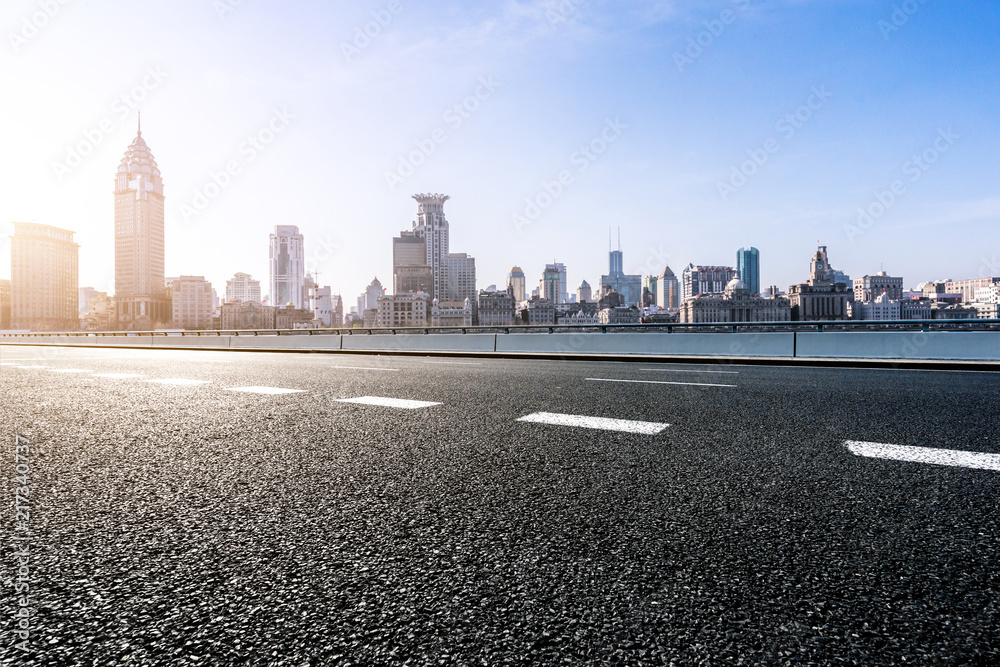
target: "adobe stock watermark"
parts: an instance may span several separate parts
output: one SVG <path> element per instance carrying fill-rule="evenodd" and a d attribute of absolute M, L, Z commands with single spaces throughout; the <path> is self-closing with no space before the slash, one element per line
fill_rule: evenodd
<path fill-rule="evenodd" d="M 981 260 L 981 265 L 977 276 L 981 278 L 994 277 L 1000 277 L 1000 258 L 995 254 L 988 258 L 984 256 Z"/>
<path fill-rule="evenodd" d="M 575 181 L 576 177 L 572 169 L 566 169 L 559 172 L 553 180 L 546 180 L 541 183 L 541 191 L 525 200 L 525 207 L 521 212 L 512 214 L 512 221 L 516 230 L 521 233 L 524 227 L 534 223 Z M 579 146 L 569 159 L 577 174 L 582 174 L 618 140 L 628 126 L 623 124 L 617 116 L 615 119 L 607 119 L 601 132 L 586 144 Z"/>
<path fill-rule="evenodd" d="M 147 66 L 144 75 L 140 82 L 113 100 L 110 106 L 112 116 L 103 118 L 95 127 L 82 130 L 82 138 L 74 143 L 66 146 L 64 158 L 60 161 L 53 161 L 52 168 L 58 182 L 62 182 L 66 176 L 83 164 L 84 160 L 96 150 L 108 136 L 114 132 L 119 124 L 138 110 L 141 103 L 148 99 L 151 93 L 157 89 L 169 75 L 159 66 Z"/>
<path fill-rule="evenodd" d="M 32 489 L 31 476 L 31 443 L 29 438 L 20 434 L 16 434 L 15 448 L 14 505 L 14 529 L 12 535 L 13 556 L 16 563 L 16 576 L 13 583 L 16 610 L 11 621 L 12 633 L 19 641 L 14 641 L 14 647 L 21 652 L 27 652 L 32 628 L 31 571 L 30 537 L 31 505 L 30 497 Z"/>
<path fill-rule="evenodd" d="M 717 190 L 723 202 L 727 202 L 729 198 L 749 182 L 769 160 L 771 156 L 777 153 L 782 147 L 781 142 L 773 137 L 768 137 L 760 149 L 747 149 L 748 159 L 737 165 L 732 167 L 729 180 L 717 182 Z M 802 129 L 815 113 L 821 110 L 833 95 L 825 85 L 814 86 L 809 96 L 804 103 L 778 120 L 773 128 L 787 141 L 792 139 L 798 130 Z"/>
<path fill-rule="evenodd" d="M 229 160 L 217 170 L 209 172 L 209 181 L 194 191 L 190 204 L 181 203 L 180 212 L 186 224 L 199 215 L 232 184 L 234 178 L 240 174 L 250 164 L 283 132 L 287 129 L 295 117 L 285 108 L 273 110 L 273 115 L 261 129 L 245 138 L 237 150 L 238 156 Z"/>
<path fill-rule="evenodd" d="M 319 274 L 320 264 L 328 261 L 334 257 L 338 252 L 340 248 L 339 243 L 330 235 L 328 234 L 318 242 L 319 248 L 310 251 L 309 256 L 305 258 L 305 272 L 312 275 L 314 280 L 319 284 L 319 280 L 315 278 Z M 312 236 L 310 236 L 310 245 L 314 242 Z"/>
<path fill-rule="evenodd" d="M 37 0 L 38 10 L 22 18 L 18 31 L 8 33 L 8 39 L 14 53 L 18 54 L 21 48 L 38 35 L 61 11 L 71 0 Z"/>
<path fill-rule="evenodd" d="M 227 15 L 233 12 L 244 3 L 244 0 L 213 0 L 212 6 L 221 22 L 226 19 Z"/>
<path fill-rule="evenodd" d="M 579 8 L 585 4 L 588 0 L 558 0 L 546 7 L 545 16 L 550 26 L 555 27 L 568 21 L 572 17 L 579 14 Z"/>
<path fill-rule="evenodd" d="M 853 243 L 857 237 L 862 236 L 880 220 L 907 191 L 906 180 L 900 178 L 892 181 L 884 190 L 878 189 L 874 192 L 873 199 L 868 205 L 859 208 L 857 222 L 845 224 L 843 228 L 849 242 Z M 949 127 L 945 129 L 939 129 L 936 138 L 930 146 L 919 154 L 914 155 L 902 165 L 901 171 L 910 183 L 915 183 L 921 179 L 943 155 L 949 151 L 960 137 Z"/>
<path fill-rule="evenodd" d="M 703 21 L 704 29 L 688 39 L 686 48 L 683 52 L 675 51 L 673 55 L 673 61 L 679 72 L 683 74 L 686 67 L 692 64 L 704 54 L 705 50 L 711 47 L 722 34 L 726 31 L 727 27 L 735 22 L 738 16 L 732 9 L 724 9 L 719 14 L 717 18 Z M 731 0 L 738 10 L 744 11 L 750 6 L 750 0 Z"/>
<path fill-rule="evenodd" d="M 355 27 L 353 39 L 350 43 L 342 41 L 339 46 L 346 63 L 350 63 L 374 42 L 404 9 L 402 3 L 398 0 L 390 0 L 383 9 L 376 10 L 371 12 L 372 20 L 367 22 L 362 26 Z"/>
<path fill-rule="evenodd" d="M 889 41 L 891 35 L 897 32 L 909 22 L 910 18 L 916 14 L 920 9 L 922 5 L 926 4 L 927 0 L 906 0 L 900 4 L 893 6 L 893 10 L 888 20 L 880 19 L 876 24 L 881 32 L 884 41 Z"/>
<path fill-rule="evenodd" d="M 642 264 L 633 266 L 630 274 L 643 276 L 650 275 L 659 276 L 663 270 L 669 263 L 669 258 L 667 252 L 662 245 L 656 248 L 650 247 L 646 259 Z"/>
<path fill-rule="evenodd" d="M 384 175 L 389 190 L 394 191 L 434 154 L 440 145 L 446 142 L 449 136 L 448 129 L 437 127 L 425 137 L 414 142 L 415 148 L 405 155 L 399 155 L 397 168 L 393 171 L 386 171 Z M 458 130 L 501 86 L 490 74 L 479 78 L 476 88 L 471 94 L 445 111 L 442 116 L 443 121 L 451 131 Z"/>

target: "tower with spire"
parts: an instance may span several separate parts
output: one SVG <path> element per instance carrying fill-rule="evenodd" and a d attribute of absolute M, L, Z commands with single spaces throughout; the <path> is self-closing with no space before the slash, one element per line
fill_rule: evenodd
<path fill-rule="evenodd" d="M 164 199 L 162 178 L 154 157 L 142 136 L 140 118 L 136 137 L 128 147 L 115 175 L 114 199 L 115 231 L 115 296 L 117 325 L 121 330 L 150 330 L 171 321 L 170 300 L 165 287 L 164 248 Z"/>

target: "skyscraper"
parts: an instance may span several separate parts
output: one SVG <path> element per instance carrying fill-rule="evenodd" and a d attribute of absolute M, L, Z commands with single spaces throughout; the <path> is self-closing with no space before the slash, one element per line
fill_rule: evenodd
<path fill-rule="evenodd" d="M 437 299 L 441 302 L 463 302 L 468 298 L 473 305 L 477 302 L 475 259 L 465 253 L 450 253 L 449 242 L 449 225 L 443 210 L 444 203 L 451 197 L 440 194 L 418 194 L 412 196 L 418 203 L 417 219 L 412 224 L 412 230 L 402 232 L 398 237 L 393 239 L 393 288 L 399 293 L 426 291 L 432 299 Z"/>
<path fill-rule="evenodd" d="M 609 287 L 622 296 L 625 305 L 631 306 L 640 304 L 642 296 L 642 275 L 626 275 L 623 271 L 623 254 L 621 250 L 619 237 L 619 250 L 609 250 L 609 274 L 601 276 L 601 289 L 603 293 L 605 287 Z"/>
<path fill-rule="evenodd" d="M 741 248 L 737 251 L 737 272 L 740 279 L 745 285 L 751 295 L 760 295 L 759 252 L 755 247 L 750 247 L 749 249 Z"/>
<path fill-rule="evenodd" d="M 270 291 L 271 305 L 282 307 L 291 302 L 297 310 L 307 308 L 303 298 L 305 282 L 304 238 L 297 227 L 292 225 L 276 225 L 275 232 L 270 235 Z"/>
<path fill-rule="evenodd" d="M 512 291 L 515 301 L 515 305 L 519 307 L 522 302 L 526 300 L 526 278 L 522 269 L 517 266 L 513 266 L 508 275 L 507 281 L 507 285 Z"/>
<path fill-rule="evenodd" d="M 656 284 L 656 303 L 660 309 L 669 310 L 679 308 L 680 300 L 680 288 L 678 280 L 668 265 L 658 278 Z"/>
<path fill-rule="evenodd" d="M 14 234 L 11 238 L 11 327 L 15 329 L 48 330 L 74 330 L 79 328 L 78 246 L 73 240 L 73 232 L 42 224 L 14 222 Z"/>
<path fill-rule="evenodd" d="M 578 303 L 592 302 L 592 291 L 591 287 L 587 281 L 583 280 L 577 290 L 577 299 Z"/>
<path fill-rule="evenodd" d="M 118 327 L 127 330 L 149 330 L 170 321 L 172 314 L 164 278 L 164 199 L 162 178 L 154 157 L 142 136 L 140 124 L 136 137 L 126 151 L 116 173 L 114 195 L 115 225 L 115 299 Z"/>
<path fill-rule="evenodd" d="M 547 299 L 555 304 L 564 303 L 569 300 L 566 293 L 566 266 L 563 264 L 546 264 L 544 273 L 542 271 L 542 281 L 538 288 L 538 292 L 543 299 Z"/>

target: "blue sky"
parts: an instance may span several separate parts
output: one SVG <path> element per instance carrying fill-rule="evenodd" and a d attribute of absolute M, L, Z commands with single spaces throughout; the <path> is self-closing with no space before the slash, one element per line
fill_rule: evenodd
<path fill-rule="evenodd" d="M 479 286 L 502 282 L 514 263 L 536 281 L 547 261 L 566 263 L 572 288 L 607 271 L 608 227 L 620 228 L 627 272 L 651 273 L 692 263 L 733 265 L 739 246 L 760 248 L 762 284 L 786 286 L 805 279 L 817 240 L 828 246 L 833 266 L 857 277 L 883 268 L 912 286 L 924 280 L 1000 274 L 1000 147 L 997 37 L 1000 12 L 985 2 L 821 0 L 616 1 L 366 2 L 179 0 L 168 4 L 89 0 L 7 0 L 0 16 L 0 138 L 0 223 L 30 219 L 75 230 L 81 247 L 81 284 L 113 290 L 113 173 L 135 130 L 135 106 L 143 110 L 143 132 L 165 177 L 168 275 L 206 275 L 222 293 L 226 278 L 241 270 L 267 281 L 267 235 L 275 224 L 298 224 L 322 282 L 343 293 L 349 305 L 374 275 L 391 285 L 391 238 L 415 218 L 414 192 L 447 192 L 453 251 L 476 256 Z M 67 154 L 82 142 L 96 145 L 69 170 Z M 7 244 L 0 251 L 0 276 L 10 275 Z M 356 40 L 366 26 L 375 37 Z M 231 162 L 239 172 L 219 176 Z"/>

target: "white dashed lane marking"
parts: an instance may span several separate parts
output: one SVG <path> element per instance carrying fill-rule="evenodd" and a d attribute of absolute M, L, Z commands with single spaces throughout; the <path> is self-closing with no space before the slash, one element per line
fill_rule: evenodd
<path fill-rule="evenodd" d="M 697 373 L 706 374 L 739 374 L 738 371 L 708 370 L 671 369 L 651 368 L 641 368 L 640 371 L 663 372 Z"/>
<path fill-rule="evenodd" d="M 653 384 L 676 385 L 714 387 L 721 387 L 734 388 L 738 385 L 702 383 L 643 380 L 621 379 L 593 378 L 586 378 L 587 381 L 611 382 L 628 383 Z"/>
<path fill-rule="evenodd" d="M 482 365 L 481 363 L 473 362 L 464 362 L 442 361 L 425 361 L 422 363 L 429 364 L 436 364 L 459 365 Z"/>
<path fill-rule="evenodd" d="M 638 421 L 543 412 L 538 412 L 520 418 L 516 421 L 564 426 L 654 435 L 666 429 L 670 424 Z"/>
<path fill-rule="evenodd" d="M 93 377 L 98 377 L 116 379 L 123 379 L 136 378 L 145 377 L 141 374 L 129 373 L 95 373 Z"/>
<path fill-rule="evenodd" d="M 271 395 L 276 395 L 294 393 L 299 393 L 306 390 L 271 387 L 257 386 L 250 386 L 248 387 L 240 387 L 228 388 L 227 391 L 231 391 Z"/>
<path fill-rule="evenodd" d="M 325 366 L 328 368 L 341 369 L 364 370 L 369 370 L 388 371 L 397 372 L 401 369 L 392 368 L 374 367 L 341 366 L 339 365 L 333 365 L 331 366 Z"/>
<path fill-rule="evenodd" d="M 165 379 L 153 379 L 147 380 L 147 382 L 171 385 L 187 386 L 192 385 L 197 385 L 206 383 L 209 381 L 178 378 L 167 378 Z"/>
<path fill-rule="evenodd" d="M 384 397 L 368 396 L 363 397 L 343 399 L 335 399 L 339 402 L 352 403 L 365 405 L 380 406 L 407 409 L 416 409 L 440 405 L 442 403 L 434 402 L 400 399 Z"/>
<path fill-rule="evenodd" d="M 954 450 L 923 447 L 905 446 L 871 442 L 847 441 L 844 445 L 855 455 L 866 457 L 947 466 L 1000 471 L 1000 454 L 992 454 Z"/>
<path fill-rule="evenodd" d="M 86 369 L 59 369 L 51 368 L 53 369 L 47 369 L 51 372 L 62 373 L 90 373 L 93 371 Z"/>

